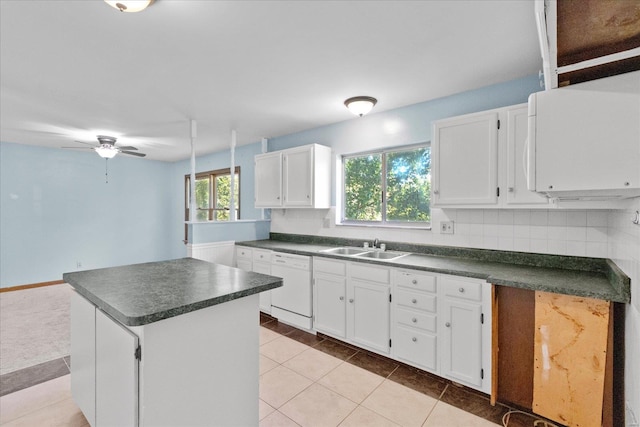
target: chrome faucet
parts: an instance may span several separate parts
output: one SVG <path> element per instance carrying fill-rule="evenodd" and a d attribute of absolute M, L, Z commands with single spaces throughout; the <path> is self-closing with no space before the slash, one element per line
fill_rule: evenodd
<path fill-rule="evenodd" d="M 380 242 L 378 238 L 375 238 L 373 242 L 373 247 L 375 248 L 379 248 Z"/>

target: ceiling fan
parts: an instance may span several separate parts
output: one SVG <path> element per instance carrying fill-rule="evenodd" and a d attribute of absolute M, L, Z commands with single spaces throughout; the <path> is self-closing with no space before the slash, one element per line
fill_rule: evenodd
<path fill-rule="evenodd" d="M 139 157 L 145 157 L 146 154 L 137 152 L 137 148 L 132 146 L 125 146 L 117 147 L 115 146 L 117 139 L 116 137 L 102 135 L 98 135 L 97 139 L 100 145 L 96 146 L 93 144 L 81 141 L 74 141 L 80 143 L 89 145 L 92 147 L 61 147 L 64 148 L 77 149 L 81 148 L 92 149 L 96 151 L 100 157 L 108 159 L 113 158 L 116 154 L 121 153 Z"/>

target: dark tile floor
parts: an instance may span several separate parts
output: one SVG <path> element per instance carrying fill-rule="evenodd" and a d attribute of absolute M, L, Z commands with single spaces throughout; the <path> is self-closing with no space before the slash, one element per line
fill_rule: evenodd
<path fill-rule="evenodd" d="M 52 360 L 37 365 L 12 372 L 0 376 L 0 396 L 15 392 L 59 377 L 70 373 L 70 356 Z"/>

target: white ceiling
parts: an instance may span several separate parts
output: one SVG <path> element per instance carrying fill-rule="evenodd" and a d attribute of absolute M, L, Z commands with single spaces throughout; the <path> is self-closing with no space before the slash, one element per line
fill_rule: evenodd
<path fill-rule="evenodd" d="M 345 120 L 358 120 L 342 104 L 346 98 L 357 95 L 372 95 L 380 101 L 371 114 L 534 74 L 541 66 L 535 27 L 533 0 L 366 1 L 266 1 L 158 0 L 142 13 L 121 13 L 99 0 L 0 0 L 0 46 L 1 50 L 0 133 L 1 141 L 55 147 L 78 145 L 74 140 L 93 141 L 98 133 L 120 137 L 117 144 L 137 146 L 148 158 L 169 161 L 190 157 L 189 119 L 198 122 L 197 155 L 228 148 L 232 128 L 236 130 L 241 145 Z"/>

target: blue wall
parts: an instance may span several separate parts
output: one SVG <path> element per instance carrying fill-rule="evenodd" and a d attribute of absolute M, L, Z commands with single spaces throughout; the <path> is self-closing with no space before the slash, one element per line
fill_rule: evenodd
<path fill-rule="evenodd" d="M 81 270 L 182 257 L 186 256 L 184 237 L 184 175 L 190 173 L 190 160 L 169 163 L 118 156 L 109 161 L 109 184 L 104 183 L 105 161 L 91 152 L 79 152 L 0 142 L 0 287 L 12 286 L 61 279 L 62 273 L 77 270 L 76 262 L 82 262 Z M 540 90 L 537 75 L 393 110 L 369 115 L 269 140 L 269 151 L 313 143 L 331 146 L 336 155 L 422 142 L 431 140 L 431 122 L 441 118 L 526 102 L 529 94 Z M 194 242 L 260 239 L 268 236 L 268 223 L 240 223 L 227 226 L 216 224 L 198 224 L 194 226 Z M 235 163 L 241 167 L 241 219 L 258 219 L 261 211 L 253 208 L 254 188 L 253 156 L 261 151 L 261 143 L 256 143 L 236 148 Z M 197 171 L 227 168 L 231 162 L 229 150 L 196 158 Z M 335 203 L 335 184 L 332 197 Z"/>
<path fill-rule="evenodd" d="M 166 163 L 118 156 L 109 161 L 109 184 L 105 183 L 105 161 L 92 152 L 79 152 L 6 143 L 0 143 L 0 287 L 4 287 L 62 279 L 62 273 L 78 270 L 76 263 L 82 263 L 81 270 L 167 259 L 171 257 L 167 230 L 170 219 L 167 210 L 173 196 L 167 189 L 169 182 Z"/>

